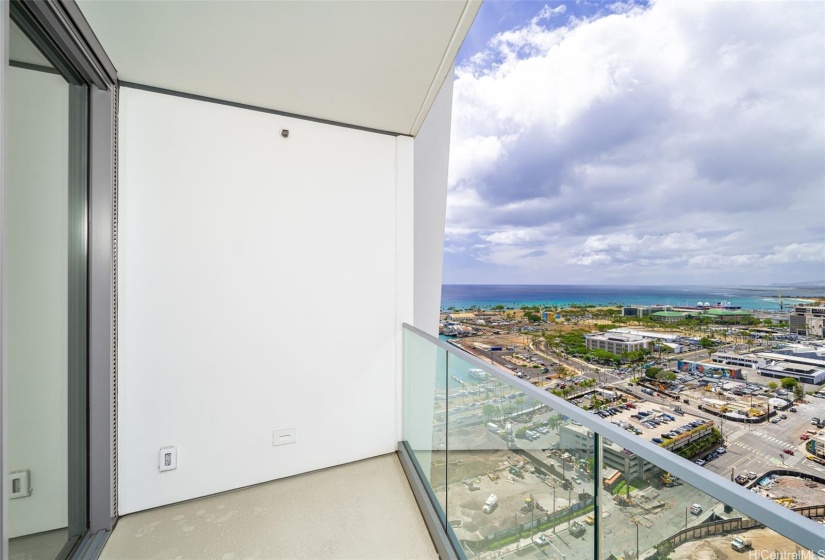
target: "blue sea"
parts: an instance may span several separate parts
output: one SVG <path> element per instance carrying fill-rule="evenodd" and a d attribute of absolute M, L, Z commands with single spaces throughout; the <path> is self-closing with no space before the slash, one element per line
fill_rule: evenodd
<path fill-rule="evenodd" d="M 452 307 L 456 309 L 467 309 L 473 306 L 488 308 L 498 305 L 515 308 L 527 305 L 549 307 L 576 304 L 585 304 L 601 306 L 614 305 L 666 305 L 695 306 L 698 302 L 714 304 L 718 302 L 724 302 L 750 310 L 778 311 L 780 307 L 778 296 L 781 291 L 784 306 L 786 310 L 794 305 L 804 304 L 815 298 L 825 298 L 825 286 L 811 287 L 775 287 L 691 286 L 620 286 L 596 285 L 443 285 L 442 290 L 441 308 L 445 311 Z"/>

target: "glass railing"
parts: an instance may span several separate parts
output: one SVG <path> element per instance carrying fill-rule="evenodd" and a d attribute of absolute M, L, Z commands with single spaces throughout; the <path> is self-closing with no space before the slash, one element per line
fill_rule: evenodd
<path fill-rule="evenodd" d="M 648 439 L 632 421 L 604 420 L 452 345 L 406 325 L 404 329 L 404 446 L 413 457 L 418 474 L 426 483 L 438 520 L 458 557 L 475 558 L 521 557 L 566 559 L 731 558 L 813 559 L 825 557 L 825 526 L 705 470 Z M 684 434 L 666 442 L 693 446 L 714 445 L 713 427 L 687 426 L 687 421 L 654 408 L 649 402 L 650 414 L 662 414 L 662 432 L 666 423 Z M 805 513 L 824 519 L 825 509 Z"/>

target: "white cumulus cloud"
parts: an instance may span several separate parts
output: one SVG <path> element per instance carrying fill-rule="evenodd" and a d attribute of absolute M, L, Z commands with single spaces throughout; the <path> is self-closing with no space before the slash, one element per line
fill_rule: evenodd
<path fill-rule="evenodd" d="M 606 283 L 616 282 L 709 283 L 754 283 L 825 278 L 823 250 L 825 194 L 825 4 L 816 2 L 656 2 L 643 6 L 630 2 L 602 5 L 594 14 L 571 14 L 565 4 L 538 6 L 522 24 L 500 32 L 455 70 L 445 282 Z"/>

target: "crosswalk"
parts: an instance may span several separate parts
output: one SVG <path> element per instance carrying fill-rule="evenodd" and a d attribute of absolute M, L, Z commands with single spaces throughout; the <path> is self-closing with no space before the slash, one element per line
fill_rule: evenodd
<path fill-rule="evenodd" d="M 755 430 L 750 433 L 773 445 L 760 446 L 755 444 L 749 444 L 739 440 L 745 432 L 736 433 L 733 437 L 728 437 L 729 444 L 737 447 L 745 451 L 749 457 L 753 458 L 755 456 L 766 460 L 775 466 L 795 467 L 802 466 L 816 471 L 825 473 L 825 469 L 818 465 L 812 464 L 805 459 L 804 453 L 800 451 L 797 445 L 785 439 L 776 437 L 775 435 L 758 430 Z M 782 456 L 778 455 L 786 448 L 790 448 L 795 450 L 796 454 L 792 456 L 784 454 Z"/>

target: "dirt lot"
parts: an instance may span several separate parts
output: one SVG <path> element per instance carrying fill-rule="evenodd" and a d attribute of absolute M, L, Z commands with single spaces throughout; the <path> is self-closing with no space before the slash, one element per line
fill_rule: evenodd
<path fill-rule="evenodd" d="M 825 502 L 825 485 L 795 477 L 784 476 L 779 478 L 771 487 L 759 491 L 760 494 L 770 499 L 778 500 L 785 498 L 789 498 L 794 500 L 790 507 L 796 507 L 812 505 L 819 505 Z"/>
<path fill-rule="evenodd" d="M 485 450 L 476 452 L 470 451 L 453 451 L 449 453 L 449 465 L 445 474 L 444 463 L 446 456 L 445 452 L 436 452 L 432 454 L 433 467 L 431 483 L 433 487 L 439 487 L 445 484 L 445 476 L 448 476 L 451 484 L 459 482 L 466 478 L 486 477 L 487 473 L 506 469 L 508 464 L 507 457 L 511 457 L 513 462 L 520 460 L 516 455 L 505 450 Z"/>
<path fill-rule="evenodd" d="M 741 534 L 750 537 L 752 542 L 752 551 L 738 552 L 732 549 L 730 545 L 731 540 L 738 535 L 729 535 L 688 542 L 679 547 L 668 557 L 672 560 L 744 560 L 750 558 L 785 558 L 789 559 L 800 547 L 790 540 L 769 529 L 759 529 L 745 532 Z M 800 558 L 810 558 L 810 556 L 801 554 Z"/>

